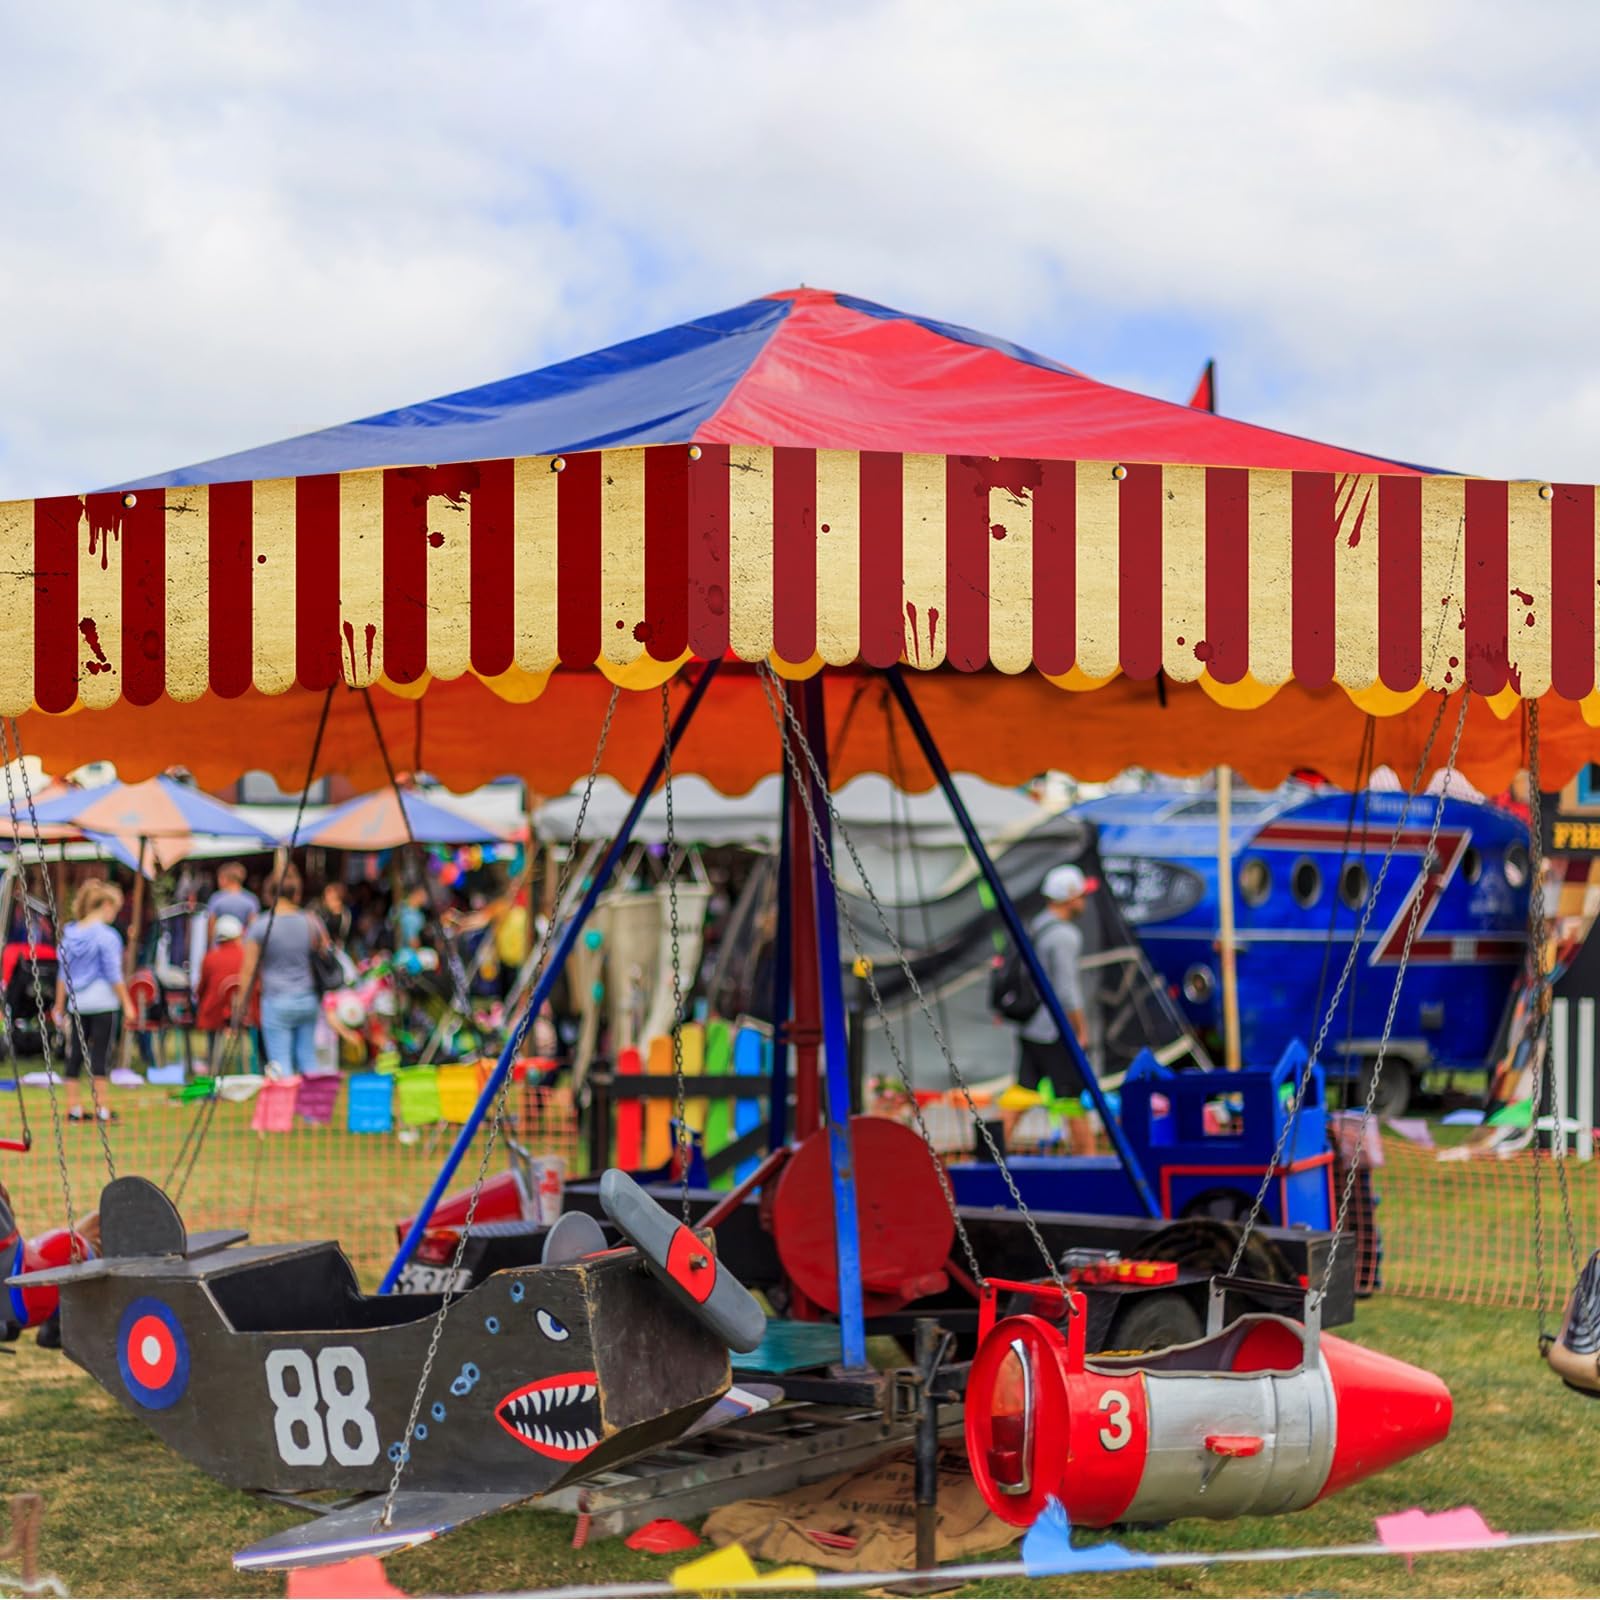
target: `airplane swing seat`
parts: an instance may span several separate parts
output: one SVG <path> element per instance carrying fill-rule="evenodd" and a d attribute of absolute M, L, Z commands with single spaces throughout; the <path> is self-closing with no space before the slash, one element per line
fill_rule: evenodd
<path fill-rule="evenodd" d="M 1591 1399 L 1600 1399 L 1600 1250 L 1590 1255 L 1568 1300 L 1560 1330 L 1551 1340 L 1543 1341 L 1545 1358 L 1566 1386 Z"/>
<path fill-rule="evenodd" d="M 1442 1441 L 1450 1426 L 1453 1402 L 1443 1382 L 1419 1368 L 1321 1332 L 1319 1312 L 1309 1304 L 1304 1322 L 1259 1312 L 1222 1324 L 1225 1291 L 1234 1286 L 1259 1296 L 1283 1292 L 1284 1286 L 1220 1277 L 1212 1282 L 1208 1333 L 1198 1341 L 1135 1356 L 1086 1356 L 1087 1304 L 1076 1291 L 992 1281 L 985 1290 L 978 1352 L 969 1378 L 964 1429 L 974 1478 L 987 1506 L 1006 1522 L 1031 1526 L 1054 1498 L 1075 1524 L 1160 1523 L 1189 1515 L 1218 1519 L 1296 1511 Z M 995 1319 L 996 1293 L 1003 1288 L 1032 1296 L 1040 1312 Z"/>

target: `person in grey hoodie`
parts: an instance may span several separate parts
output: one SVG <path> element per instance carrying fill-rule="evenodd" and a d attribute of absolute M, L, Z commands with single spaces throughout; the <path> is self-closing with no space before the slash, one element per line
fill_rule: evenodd
<path fill-rule="evenodd" d="M 119 1015 L 131 1023 L 137 1015 L 124 979 L 124 940 L 112 925 L 123 904 L 122 890 L 100 879 L 89 879 L 80 886 L 72 902 L 75 919 L 65 930 L 59 946 L 54 1019 L 67 1038 L 65 1067 L 68 1119 L 77 1123 L 91 1119 L 81 1103 L 81 1077 L 87 1060 L 91 1082 L 92 1115 L 103 1121 L 116 1120 L 104 1096 Z M 69 1011 L 69 979 L 77 1016 L 75 1022 Z"/>

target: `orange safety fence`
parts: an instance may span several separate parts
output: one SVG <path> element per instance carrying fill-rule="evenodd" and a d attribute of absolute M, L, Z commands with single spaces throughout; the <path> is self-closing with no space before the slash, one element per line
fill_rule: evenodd
<path fill-rule="evenodd" d="M 107 1129 L 118 1174 L 145 1176 L 168 1187 L 191 1231 L 223 1227 L 246 1228 L 258 1242 L 336 1238 L 366 1284 L 374 1287 L 395 1252 L 397 1222 L 413 1215 L 460 1130 L 462 1114 L 449 1098 L 480 1080 L 475 1068 L 461 1085 L 452 1085 L 444 1068 L 445 1092 L 432 1100 L 394 1090 L 387 1131 L 353 1131 L 351 1096 L 380 1075 L 343 1073 L 320 1084 L 315 1076 L 281 1085 L 260 1079 L 248 1099 L 180 1100 L 178 1088 L 117 1086 L 107 1092 L 118 1120 Z M 60 1172 L 46 1089 L 25 1088 L 35 1144 L 30 1154 L 7 1154 L 0 1170 L 25 1236 L 63 1225 L 65 1215 Z M 508 1128 L 531 1157 L 557 1156 L 568 1175 L 580 1170 L 577 1116 L 570 1091 L 518 1084 L 508 1100 Z M 74 1212 L 80 1220 L 95 1208 L 106 1174 L 100 1143 L 88 1122 L 63 1126 Z M 469 1190 L 478 1170 L 486 1135 L 478 1133 L 447 1194 Z M 0 1096 L 0 1118 L 9 1134 L 17 1117 L 14 1096 Z M 501 1147 L 490 1160 L 490 1176 L 508 1169 L 511 1152 Z"/>

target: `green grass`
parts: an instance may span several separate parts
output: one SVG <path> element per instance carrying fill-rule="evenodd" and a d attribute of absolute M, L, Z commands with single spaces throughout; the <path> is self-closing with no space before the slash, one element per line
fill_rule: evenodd
<path fill-rule="evenodd" d="M 1456 1419 L 1449 1439 L 1437 1449 L 1319 1506 L 1289 1517 L 1214 1524 L 1190 1520 L 1128 1541 L 1152 1550 L 1242 1548 L 1371 1539 L 1373 1516 L 1418 1504 L 1432 1510 L 1473 1503 L 1494 1526 L 1514 1531 L 1600 1526 L 1593 1461 L 1600 1410 L 1561 1387 L 1536 1358 L 1530 1315 L 1382 1298 L 1362 1306 L 1354 1337 L 1440 1372 L 1455 1393 Z M 38 1351 L 29 1336 L 0 1359 L 0 1489 L 40 1491 L 46 1497 L 43 1560 L 78 1595 L 282 1595 L 282 1575 L 237 1575 L 228 1563 L 232 1550 L 293 1522 L 298 1514 L 219 1487 L 176 1457 L 58 1353 Z M 1552 1595 L 1600 1593 L 1600 1546 L 1420 1558 L 1410 1573 L 1401 1561 L 1315 1561 L 1029 1584 L 993 1584 L 969 1592 L 994 1594 L 1179 1595 L 1391 1594 L 1396 1595 Z M 616 1539 L 572 1551 L 572 1518 L 516 1509 L 387 1563 L 392 1581 L 412 1593 L 454 1593 L 618 1581 L 668 1574 L 675 1559 L 634 1555 Z"/>

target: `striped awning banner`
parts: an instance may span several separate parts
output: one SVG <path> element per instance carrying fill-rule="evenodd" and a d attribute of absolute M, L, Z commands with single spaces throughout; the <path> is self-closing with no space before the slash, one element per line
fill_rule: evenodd
<path fill-rule="evenodd" d="M 0 639 L 0 711 L 69 709 L 348 684 L 405 686 L 471 672 L 493 683 L 569 668 L 731 655 L 744 660 L 1041 673 L 1083 684 L 1121 672 L 1136 678 L 1410 691 L 1424 687 L 1585 699 L 1597 685 L 1595 488 L 1536 482 L 709 445 L 662 446 L 0 503 L 0 586 L 7 625 Z"/>

